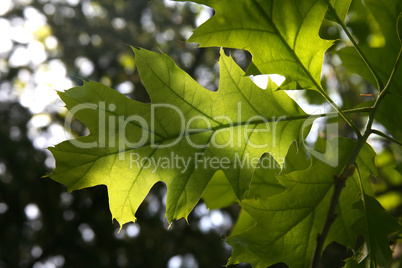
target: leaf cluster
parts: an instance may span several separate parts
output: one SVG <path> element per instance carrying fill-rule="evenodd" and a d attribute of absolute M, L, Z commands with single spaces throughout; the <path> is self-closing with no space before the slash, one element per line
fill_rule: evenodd
<path fill-rule="evenodd" d="M 216 93 L 203 88 L 166 55 L 133 47 L 136 66 L 152 102 L 147 103 L 131 100 L 100 83 L 88 82 L 59 94 L 69 110 L 89 128 L 90 135 L 70 141 L 66 141 L 50 149 L 56 159 L 56 168 L 50 177 L 66 186 L 71 191 L 102 184 L 107 185 L 111 215 L 121 224 L 136 220 L 135 213 L 154 184 L 162 180 L 167 186 L 166 216 L 169 222 L 187 217 L 201 197 L 211 209 L 221 208 L 237 202 L 243 209 L 228 241 L 234 250 L 228 264 L 247 262 L 256 267 L 266 267 L 283 261 L 290 267 L 317 267 L 323 249 L 334 241 L 352 250 L 355 254 L 345 262 L 348 267 L 390 267 L 391 252 L 388 243 L 388 235 L 401 229 L 398 222 L 384 210 L 375 197 L 370 177 L 378 175 L 374 159 L 376 154 L 367 141 L 370 135 L 377 134 L 396 143 L 401 140 L 401 130 L 399 124 L 402 68 L 398 68 L 401 56 L 400 21 L 402 6 L 397 0 L 385 2 L 365 1 L 365 10 L 373 15 L 386 44 L 382 47 L 358 45 L 345 23 L 351 0 L 310 0 L 306 1 L 276 0 L 223 1 L 200 0 L 196 3 L 212 6 L 217 14 L 195 30 L 189 41 L 198 43 L 203 47 L 215 46 L 247 50 L 252 56 L 252 62 L 245 73 L 222 48 L 219 61 L 220 71 L 219 89 Z M 377 90 L 375 101 L 362 108 L 343 110 L 330 97 L 325 83 L 321 81 L 325 53 L 332 46 L 331 53 L 340 57 L 343 67 L 362 76 Z M 330 114 L 308 115 L 283 90 L 302 89 L 316 92 L 331 105 L 348 126 L 355 139 L 348 138 L 318 139 L 314 148 L 307 147 L 305 140 L 313 121 L 319 117 L 329 117 Z M 328 20 L 350 37 L 351 46 L 334 46 L 334 40 L 322 39 L 318 34 L 324 20 Z M 265 90 L 257 87 L 247 75 L 279 74 L 285 77 L 284 83 L 279 86 L 270 80 Z M 348 114 L 368 111 L 367 125 L 362 129 Z M 374 118 L 387 129 L 388 135 L 373 128 Z M 250 159 L 258 159 L 251 165 L 247 165 Z M 171 160 L 162 167 L 164 159 Z M 364 242 L 359 244 L 359 237 L 363 237 Z"/>

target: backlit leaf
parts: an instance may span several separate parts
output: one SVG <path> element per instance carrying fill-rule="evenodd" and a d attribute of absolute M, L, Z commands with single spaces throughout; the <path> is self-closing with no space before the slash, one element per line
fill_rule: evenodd
<path fill-rule="evenodd" d="M 167 184 L 167 217 L 169 221 L 183 217 L 187 217 L 200 198 L 205 188 L 217 170 L 223 170 L 237 198 L 241 198 L 248 189 L 255 167 L 263 153 L 269 153 L 281 166 L 290 145 L 301 138 L 301 128 L 307 115 L 284 92 L 275 91 L 276 87 L 271 81 L 266 91 L 258 88 L 231 59 L 222 52 L 220 62 L 220 89 L 214 93 L 203 88 L 188 75 L 176 66 L 168 56 L 142 50 L 135 49 L 136 63 L 152 103 L 142 103 L 128 99 L 117 92 L 101 84 L 93 82 L 85 82 L 83 86 L 74 88 L 59 94 L 70 111 L 89 128 L 91 135 L 62 143 L 50 149 L 56 159 L 56 168 L 50 177 L 67 186 L 70 191 L 102 184 L 108 187 L 109 200 L 112 216 L 122 224 L 135 220 L 135 212 L 153 185 L 160 180 Z"/>
<path fill-rule="evenodd" d="M 189 41 L 199 43 L 202 47 L 213 46 L 221 46 L 248 50 L 253 56 L 253 64 L 249 67 L 248 74 L 280 74 L 287 78 L 280 88 L 293 89 L 301 88 L 322 91 L 320 80 L 324 53 L 331 45 L 331 41 L 323 40 L 319 37 L 318 32 L 327 9 L 328 2 L 324 0 L 295 1 L 291 0 L 272 0 L 268 1 L 258 0 L 241 1 L 223 0 L 219 1 L 209 0 L 198 0 L 197 3 L 208 5 L 215 9 L 216 15 L 195 30 Z"/>
<path fill-rule="evenodd" d="M 312 165 L 307 169 L 277 176 L 278 180 L 286 189 L 283 193 L 266 198 L 246 199 L 241 202 L 243 209 L 256 221 L 256 225 L 242 233 L 238 233 L 227 240 L 234 248 L 230 263 L 249 262 L 255 267 L 265 267 L 282 261 L 292 267 L 309 267 L 317 236 L 321 231 L 325 221 L 333 189 L 334 180 L 333 176 L 339 172 L 339 167 L 332 167 L 313 157 Z M 336 241 L 349 247 L 353 248 L 360 233 L 354 229 L 356 223 L 366 216 L 362 210 L 352 207 L 360 201 L 361 189 L 357 175 L 355 174 L 347 180 L 346 185 L 341 194 L 336 219 L 332 227 L 326 243 Z M 364 187 L 367 192 L 371 192 L 371 186 L 368 179 L 368 174 L 374 171 L 373 150 L 367 144 L 356 162 L 362 170 L 361 174 L 364 174 Z M 340 159 L 346 159 L 354 145 L 353 140 L 341 139 L 339 143 L 339 148 L 333 148 L 327 153 Z"/>

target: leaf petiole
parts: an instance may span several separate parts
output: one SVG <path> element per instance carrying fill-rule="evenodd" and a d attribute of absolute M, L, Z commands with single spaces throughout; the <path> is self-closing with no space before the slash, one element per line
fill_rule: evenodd
<path fill-rule="evenodd" d="M 347 123 L 353 130 L 359 139 L 360 138 L 362 137 L 361 133 L 359 129 L 354 123 L 346 114 L 343 110 L 340 109 L 340 108 L 329 96 L 321 87 L 319 87 L 320 89 L 319 91 L 322 96 L 329 102 Z"/>

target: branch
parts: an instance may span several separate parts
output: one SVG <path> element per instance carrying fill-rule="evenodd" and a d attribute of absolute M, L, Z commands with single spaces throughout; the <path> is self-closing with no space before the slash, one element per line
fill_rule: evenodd
<path fill-rule="evenodd" d="M 342 112 L 346 114 L 353 113 L 366 112 L 370 112 L 372 108 L 373 107 L 363 107 L 361 108 L 357 108 L 345 110 L 342 110 Z M 328 113 L 314 114 L 306 116 L 304 117 L 307 118 L 311 118 L 318 117 L 316 118 L 322 117 L 338 115 L 340 113 L 336 112 L 330 112 Z"/>
<path fill-rule="evenodd" d="M 345 184 L 347 177 L 352 176 L 354 172 L 354 165 L 350 165 L 347 172 L 339 177 L 335 175 L 334 178 L 334 191 L 332 195 L 330 205 L 326 219 L 323 229 L 321 233 L 317 235 L 317 243 L 312 262 L 311 267 L 318 267 L 322 250 L 327 236 L 331 227 L 337 216 L 335 212 L 337 204 L 338 204 L 340 195 L 342 190 L 345 186 Z"/>
<path fill-rule="evenodd" d="M 393 138 L 378 130 L 372 129 L 371 132 L 373 134 L 375 134 L 380 136 L 384 138 L 401 146 L 402 146 L 402 143 Z"/>
<path fill-rule="evenodd" d="M 322 232 L 318 234 L 316 247 L 315 250 L 311 265 L 312 268 L 317 268 L 321 257 L 321 253 L 327 236 L 330 228 L 336 217 L 334 212 L 337 205 L 339 201 L 340 194 L 343 187 L 342 182 L 344 183 L 349 176 L 353 175 L 354 169 L 354 164 L 362 148 L 366 142 L 368 138 L 372 132 L 372 127 L 374 120 L 375 115 L 378 108 L 380 104 L 390 89 L 391 84 L 401 60 L 402 48 L 401 47 L 395 63 L 394 67 L 384 88 L 380 89 L 380 93 L 374 105 L 370 111 L 368 120 L 364 131 L 363 136 L 359 137 L 358 141 L 352 152 L 351 156 L 347 162 L 339 177 L 335 177 L 334 193 L 331 199 L 330 207 L 327 216 Z"/>

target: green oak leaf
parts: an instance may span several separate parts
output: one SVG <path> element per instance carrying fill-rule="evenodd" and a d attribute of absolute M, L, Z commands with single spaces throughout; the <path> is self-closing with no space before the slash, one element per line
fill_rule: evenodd
<path fill-rule="evenodd" d="M 391 251 L 389 245 L 388 235 L 391 233 L 401 229 L 401 227 L 393 216 L 390 215 L 372 195 L 372 192 L 366 193 L 367 187 L 363 187 L 363 178 L 370 174 L 376 174 L 369 170 L 370 168 L 368 165 L 364 166 L 361 165 L 357 171 L 358 180 L 360 183 L 360 200 L 355 203 L 353 207 L 359 209 L 364 213 L 364 217 L 357 221 L 354 227 L 355 231 L 364 237 L 365 241 L 362 247 L 355 253 L 353 257 L 346 261 L 346 267 L 390 267 L 391 263 Z"/>
<path fill-rule="evenodd" d="M 287 94 L 278 90 L 274 83 L 270 81 L 267 90 L 259 89 L 232 60 L 221 51 L 220 66 L 220 89 L 214 93 L 203 88 L 187 74 L 176 66 L 168 56 L 141 49 L 134 49 L 136 64 L 143 82 L 151 99 L 151 103 L 143 103 L 129 99 L 114 90 L 96 82 L 85 82 L 83 86 L 73 88 L 59 94 L 69 110 L 89 128 L 90 135 L 61 143 L 50 149 L 56 160 L 56 167 L 50 177 L 67 186 L 69 191 L 102 184 L 107 186 L 112 216 L 121 224 L 135 220 L 135 213 L 153 185 L 160 180 L 167 185 L 167 195 L 166 214 L 169 222 L 182 217 L 186 218 L 198 201 L 211 178 L 218 170 L 223 169 L 237 198 L 241 198 L 248 189 L 255 165 L 264 153 L 269 153 L 281 166 L 290 145 L 295 141 L 299 142 L 302 136 L 301 129 L 307 116 Z"/>
<path fill-rule="evenodd" d="M 214 16 L 195 30 L 189 41 L 199 43 L 202 47 L 215 46 L 220 46 L 248 50 L 252 55 L 252 62 L 246 74 L 279 74 L 286 77 L 285 82 L 280 87 L 284 89 L 313 89 L 323 93 L 321 82 L 321 74 L 324 52 L 332 45 L 332 41 L 323 40 L 319 36 L 319 29 L 327 10 L 328 0 L 306 0 L 302 1 L 284 0 L 239 0 L 235 1 L 229 0 L 216 1 L 212 0 L 196 0 L 195 2 L 213 7 L 216 12 Z"/>
<path fill-rule="evenodd" d="M 284 262 L 290 267 L 309 267 L 316 243 L 317 236 L 322 230 L 333 190 L 334 174 L 338 174 L 342 163 L 337 167 L 332 167 L 312 156 L 312 163 L 309 168 L 277 176 L 278 181 L 287 189 L 282 193 L 267 198 L 251 199 L 245 199 L 240 202 L 242 207 L 257 223 L 250 229 L 250 222 L 244 232 L 240 232 L 228 238 L 228 243 L 234 247 L 229 263 L 249 262 L 254 267 L 266 267 L 275 263 Z M 348 178 L 345 187 L 342 191 L 336 213 L 337 217 L 326 240 L 326 245 L 332 241 L 336 241 L 350 248 L 354 247 L 358 236 L 360 232 L 355 230 L 355 226 L 365 215 L 362 210 L 353 206 L 361 201 L 361 185 L 356 172 L 353 176 Z M 375 173 L 374 158 L 375 154 L 372 148 L 366 143 L 356 161 L 363 179 L 363 187 L 366 193 L 371 193 L 371 185 L 368 178 L 369 173 Z M 346 138 L 333 141 L 339 142 L 339 147 L 333 146 L 327 153 L 334 157 L 344 160 L 350 156 L 351 149 L 356 143 Z M 365 225 L 363 230 L 373 227 Z"/>
<path fill-rule="evenodd" d="M 355 204 L 355 207 L 365 212 L 365 216 L 358 223 L 357 221 L 355 228 L 362 234 L 365 239 L 364 245 L 360 248 L 352 259 L 354 259 L 347 262 L 350 267 L 357 264 L 364 265 L 363 267 L 370 267 L 374 268 L 379 267 L 390 267 L 391 263 L 391 251 L 389 244 L 388 235 L 391 233 L 401 229 L 401 227 L 398 223 L 395 218 L 390 215 L 380 204 L 374 197 L 367 195 L 363 193 L 361 201 Z"/>

